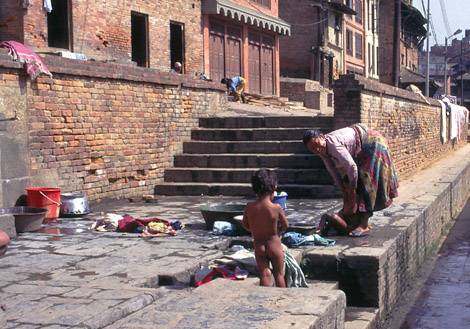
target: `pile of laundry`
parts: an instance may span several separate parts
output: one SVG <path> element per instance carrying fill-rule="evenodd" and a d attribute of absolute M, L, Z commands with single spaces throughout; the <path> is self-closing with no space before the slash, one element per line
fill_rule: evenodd
<path fill-rule="evenodd" d="M 446 143 L 448 139 L 447 140 L 448 135 L 451 141 L 459 141 L 462 137 L 466 138 L 469 120 L 469 112 L 467 108 L 462 106 L 457 105 L 452 103 L 449 98 L 445 97 L 439 101 L 441 104 L 441 137 L 442 143 Z M 447 117 L 449 117 L 449 134 L 447 131 Z"/>
<path fill-rule="evenodd" d="M 240 245 L 235 245 L 231 247 L 229 252 L 221 258 L 214 260 L 212 264 L 204 266 L 195 274 L 195 286 L 198 287 L 217 278 L 222 278 L 232 280 L 242 280 L 248 277 L 248 275 L 253 275 L 257 276 L 259 274 L 254 253 L 246 249 Z M 299 265 L 289 252 L 287 247 L 283 245 L 285 256 L 285 278 L 287 287 L 308 287 L 304 274 Z"/>
<path fill-rule="evenodd" d="M 214 235 L 233 236 L 237 236 L 242 234 L 241 230 L 236 224 L 224 221 L 215 221 L 213 225 L 213 228 L 212 232 Z"/>
<path fill-rule="evenodd" d="M 287 247 L 292 248 L 303 246 L 309 246 L 313 245 L 320 246 L 334 246 L 336 242 L 335 240 L 329 239 L 324 238 L 317 234 L 309 235 L 305 235 L 295 232 L 288 232 L 283 234 L 282 241 Z"/>
<path fill-rule="evenodd" d="M 135 218 L 129 215 L 122 216 L 117 214 L 108 213 L 94 222 L 90 228 L 99 232 L 115 232 L 138 233 L 145 237 L 171 236 L 175 236 L 178 230 L 184 229 L 184 225 L 179 221 L 175 221 L 171 222 L 167 220 L 158 218 L 147 218 L 143 219 Z"/>

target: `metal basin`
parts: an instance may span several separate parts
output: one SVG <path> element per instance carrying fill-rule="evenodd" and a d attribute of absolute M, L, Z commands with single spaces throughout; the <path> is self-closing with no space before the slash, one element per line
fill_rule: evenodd
<path fill-rule="evenodd" d="M 208 230 L 212 230 L 215 221 L 225 221 L 230 222 L 236 224 L 240 223 L 234 219 L 235 216 L 242 215 L 244 211 L 246 204 L 216 204 L 214 205 L 201 206 L 200 210 L 202 215 L 204 219 Z"/>
<path fill-rule="evenodd" d="M 60 217 L 80 217 L 88 214 L 91 212 L 88 200 L 85 194 L 80 192 L 75 193 L 61 193 L 61 198 Z"/>
<path fill-rule="evenodd" d="M 40 229 L 48 210 L 44 208 L 18 207 L 14 207 L 10 208 L 0 208 L 0 214 L 9 214 L 15 216 L 15 225 L 17 233 L 27 232 L 31 232 L 36 231 Z"/>

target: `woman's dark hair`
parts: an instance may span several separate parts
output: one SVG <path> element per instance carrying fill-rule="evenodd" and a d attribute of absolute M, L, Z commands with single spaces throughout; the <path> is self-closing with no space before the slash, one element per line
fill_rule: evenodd
<path fill-rule="evenodd" d="M 261 169 L 254 174 L 251 179 L 251 182 L 253 190 L 257 195 L 262 195 L 269 194 L 274 192 L 277 186 L 277 177 L 274 171 L 269 170 L 265 169 Z"/>
<path fill-rule="evenodd" d="M 304 131 L 303 137 L 303 141 L 304 145 L 308 145 L 307 144 L 312 138 L 314 139 L 317 138 L 322 135 L 322 132 L 320 130 L 316 129 L 312 129 Z"/>
<path fill-rule="evenodd" d="M 223 78 L 223 80 L 222 78 L 220 82 L 223 84 L 227 84 L 229 81 L 229 79 L 227 78 Z"/>

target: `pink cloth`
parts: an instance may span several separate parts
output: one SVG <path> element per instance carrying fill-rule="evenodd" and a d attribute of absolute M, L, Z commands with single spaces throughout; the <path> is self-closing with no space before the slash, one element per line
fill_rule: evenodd
<path fill-rule="evenodd" d="M 361 150 L 360 138 L 357 138 L 355 130 L 350 127 L 337 130 L 325 135 L 327 148 L 327 155 L 320 155 L 328 171 L 333 178 L 336 185 L 341 188 L 344 184 L 344 177 L 347 177 L 348 184 L 346 186 L 357 188 L 358 169 L 353 157 L 357 156 Z"/>
<path fill-rule="evenodd" d="M 18 61 L 25 64 L 26 69 L 27 73 L 31 78 L 31 80 L 35 80 L 41 73 L 43 73 L 51 77 L 52 75 L 40 57 L 33 51 L 28 47 L 16 41 L 5 41 L 0 43 L 0 47 L 9 49 L 9 55 L 12 56 L 13 60 Z"/>

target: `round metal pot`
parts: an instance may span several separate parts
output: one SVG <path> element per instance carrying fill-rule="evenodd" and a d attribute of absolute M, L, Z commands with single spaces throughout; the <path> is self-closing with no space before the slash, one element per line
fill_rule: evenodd
<path fill-rule="evenodd" d="M 80 217 L 89 214 L 91 211 L 88 200 L 85 194 L 81 192 L 75 193 L 65 193 L 61 194 L 61 198 L 60 215 L 62 217 Z"/>

